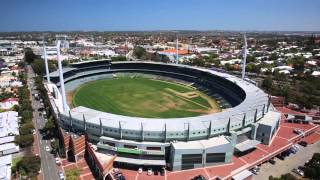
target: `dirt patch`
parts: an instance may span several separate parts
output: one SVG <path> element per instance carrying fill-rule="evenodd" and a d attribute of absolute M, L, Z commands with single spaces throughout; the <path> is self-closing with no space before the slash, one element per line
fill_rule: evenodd
<path fill-rule="evenodd" d="M 163 92 L 158 96 L 162 96 L 163 97 L 162 99 L 163 103 L 159 104 L 154 102 L 155 101 L 149 100 L 145 101 L 141 106 L 147 110 L 155 110 L 155 109 L 159 112 L 163 112 L 168 110 L 171 109 L 176 109 L 181 106 L 185 104 L 185 102 L 181 100 L 177 99 L 177 101 L 173 101 L 173 96 L 169 94 Z"/>
<path fill-rule="evenodd" d="M 197 112 L 205 114 L 210 114 L 214 113 L 221 112 L 221 110 L 217 109 L 204 110 L 200 109 L 188 109 L 185 111 L 193 112 Z"/>
<path fill-rule="evenodd" d="M 172 89 L 168 88 L 164 89 L 174 94 L 187 101 L 190 101 L 199 105 L 202 107 L 206 108 L 208 110 L 198 109 L 187 109 L 187 111 L 193 112 L 197 112 L 201 113 L 208 114 L 214 113 L 221 112 L 220 108 L 218 108 L 218 105 L 216 101 L 212 100 L 209 96 L 201 94 L 201 93 L 193 91 L 189 92 L 181 93 Z M 199 96 L 207 101 L 210 105 L 210 107 L 206 107 L 202 105 L 191 100 L 193 98 L 199 97 Z"/>
<path fill-rule="evenodd" d="M 67 104 L 71 107 L 75 106 L 73 104 L 73 97 L 76 91 L 77 90 L 75 90 L 67 92 L 66 96 Z"/>
<path fill-rule="evenodd" d="M 189 99 L 194 98 L 199 96 L 199 93 L 197 92 L 192 91 L 183 93 L 179 92 L 169 88 L 166 88 L 164 89 L 174 94 L 182 97 L 187 98 Z"/>

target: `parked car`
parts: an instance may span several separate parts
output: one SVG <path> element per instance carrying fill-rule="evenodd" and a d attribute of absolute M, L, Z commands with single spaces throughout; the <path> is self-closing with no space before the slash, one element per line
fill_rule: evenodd
<path fill-rule="evenodd" d="M 165 175 L 165 168 L 162 168 L 160 171 L 160 175 L 163 176 Z"/>
<path fill-rule="evenodd" d="M 292 172 L 296 173 L 297 175 L 304 176 L 304 172 L 302 170 L 294 168 L 293 170 L 292 168 Z"/>
<path fill-rule="evenodd" d="M 305 141 L 300 141 L 298 144 L 304 147 L 305 147 L 309 144 Z"/>
<path fill-rule="evenodd" d="M 257 175 L 259 173 L 260 169 L 260 167 L 256 166 L 252 168 L 251 171 L 253 174 Z"/>
<path fill-rule="evenodd" d="M 272 165 L 276 164 L 276 160 L 275 162 L 274 158 L 271 158 L 269 161 L 269 163 L 274 164 Z"/>
<path fill-rule="evenodd" d="M 194 180 L 206 180 L 204 176 L 203 175 L 200 175 L 196 176 L 193 178 L 191 179 Z"/>
<path fill-rule="evenodd" d="M 154 171 L 154 175 L 158 175 L 159 172 L 156 168 Z"/>
<path fill-rule="evenodd" d="M 147 175 L 151 176 L 153 173 L 152 169 L 150 168 L 148 168 Z"/>
<path fill-rule="evenodd" d="M 280 154 L 279 154 L 275 156 L 277 157 L 277 158 L 281 160 L 284 160 L 286 158 Z"/>
<path fill-rule="evenodd" d="M 138 172 L 140 175 L 143 171 L 144 170 L 140 167 L 138 170 Z"/>
<path fill-rule="evenodd" d="M 297 149 L 293 147 L 289 148 L 289 151 L 294 154 L 298 153 L 297 152 Z"/>

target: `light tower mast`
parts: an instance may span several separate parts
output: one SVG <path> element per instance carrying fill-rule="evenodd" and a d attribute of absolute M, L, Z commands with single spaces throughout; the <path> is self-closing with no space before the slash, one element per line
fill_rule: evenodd
<path fill-rule="evenodd" d="M 179 46 L 178 37 L 177 35 L 176 44 L 176 64 L 180 63 L 179 62 L 179 53 L 178 55 L 179 51 Z"/>
<path fill-rule="evenodd" d="M 57 56 L 59 72 L 60 85 L 60 89 L 62 97 L 63 109 L 65 111 L 69 110 L 68 109 L 66 101 L 66 97 L 64 83 L 63 72 L 61 60 L 60 51 L 61 40 L 57 40 Z"/>
<path fill-rule="evenodd" d="M 47 83 L 50 83 L 50 78 L 48 64 L 47 55 L 46 51 L 45 40 L 44 39 L 46 38 L 43 37 L 43 54 L 45 62 L 45 66 L 46 72 Z"/>
<path fill-rule="evenodd" d="M 243 56 L 242 71 L 242 79 L 246 78 L 245 77 L 245 71 L 246 65 L 247 51 L 247 43 L 246 34 L 244 34 L 244 43 L 243 52 Z"/>

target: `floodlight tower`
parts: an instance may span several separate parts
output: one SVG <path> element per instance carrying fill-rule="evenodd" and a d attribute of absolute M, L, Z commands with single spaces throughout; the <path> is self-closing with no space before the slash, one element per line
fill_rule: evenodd
<path fill-rule="evenodd" d="M 244 43 L 243 52 L 243 56 L 242 71 L 242 79 L 246 78 L 245 77 L 245 71 L 246 65 L 247 51 L 247 43 L 246 34 L 244 34 Z"/>
<path fill-rule="evenodd" d="M 50 83 L 50 78 L 48 64 L 47 56 L 45 43 L 44 38 L 43 36 L 43 54 L 45 62 L 45 66 L 46 72 L 47 83 Z"/>
<path fill-rule="evenodd" d="M 178 37 L 177 35 L 176 44 L 176 64 L 180 63 L 179 62 L 179 53 L 178 55 L 179 51 L 179 46 Z"/>
<path fill-rule="evenodd" d="M 61 41 L 59 40 L 57 40 L 57 56 L 59 72 L 60 86 L 61 95 L 62 95 L 63 110 L 66 111 L 68 110 L 66 101 L 66 97 L 64 84 L 63 71 L 62 66 L 60 53 L 60 49 Z"/>

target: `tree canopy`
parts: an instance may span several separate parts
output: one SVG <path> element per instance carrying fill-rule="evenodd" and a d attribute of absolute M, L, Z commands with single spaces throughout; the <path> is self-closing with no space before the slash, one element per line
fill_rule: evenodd
<path fill-rule="evenodd" d="M 320 153 L 315 153 L 312 158 L 309 162 L 305 164 L 305 168 L 304 173 L 305 173 L 305 177 L 312 179 L 316 179 L 320 177 Z"/>

